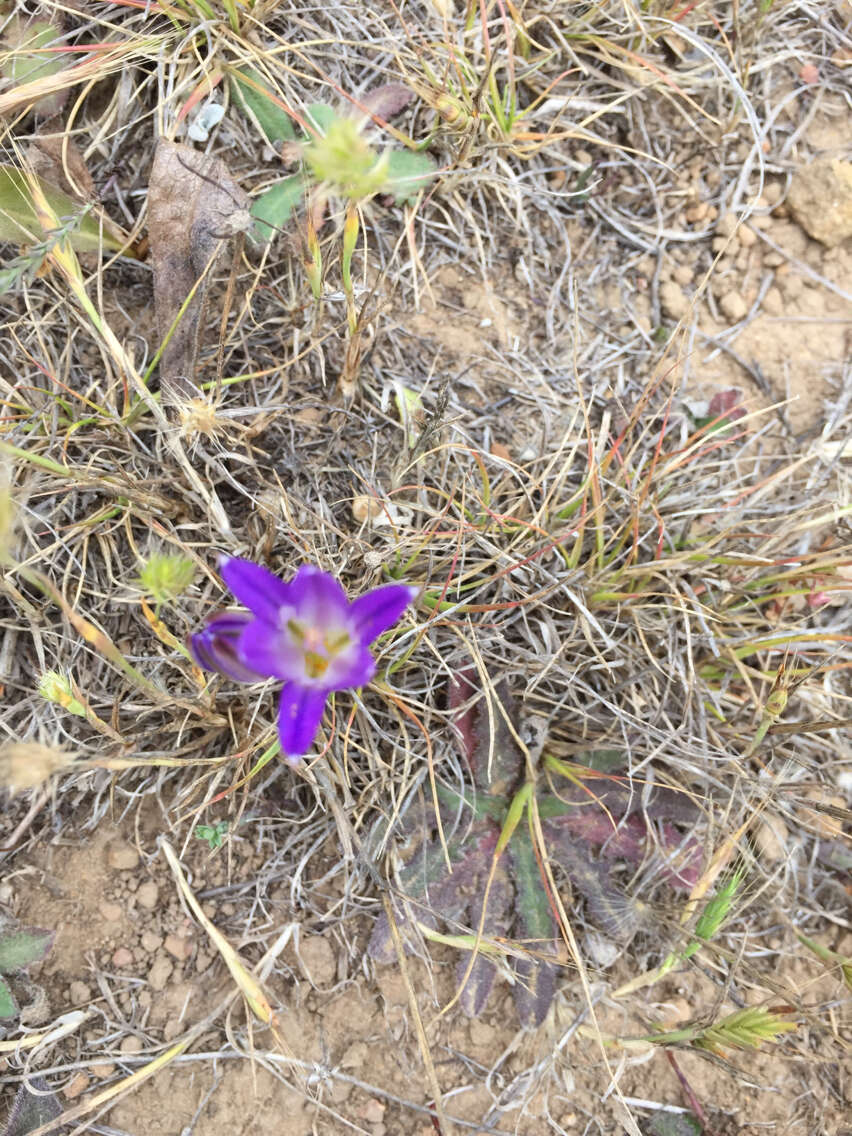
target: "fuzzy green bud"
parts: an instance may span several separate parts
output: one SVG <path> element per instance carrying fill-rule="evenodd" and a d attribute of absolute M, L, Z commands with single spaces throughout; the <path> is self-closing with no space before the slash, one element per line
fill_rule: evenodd
<path fill-rule="evenodd" d="M 186 557 L 176 554 L 153 554 L 143 568 L 137 582 L 139 587 L 159 603 L 164 603 L 172 600 L 182 593 L 192 582 L 195 572 L 194 563 Z"/>
<path fill-rule="evenodd" d="M 60 705 L 72 714 L 82 717 L 86 717 L 86 709 L 75 695 L 69 677 L 57 671 L 45 671 L 41 677 L 38 689 L 40 694 L 45 700 Z"/>
<path fill-rule="evenodd" d="M 335 118 L 329 125 L 325 135 L 316 139 L 305 149 L 305 159 L 316 179 L 326 183 L 341 195 L 354 199 L 366 198 L 381 190 L 386 185 L 388 160 L 386 155 L 377 156 L 359 132 L 358 125 L 350 118 Z"/>

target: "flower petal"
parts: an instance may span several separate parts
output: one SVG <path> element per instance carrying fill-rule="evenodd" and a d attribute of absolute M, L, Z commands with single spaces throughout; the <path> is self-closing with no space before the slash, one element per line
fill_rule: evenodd
<path fill-rule="evenodd" d="M 262 681 L 266 675 L 253 669 L 244 663 L 238 651 L 238 641 L 245 628 L 253 622 L 254 617 L 248 613 L 224 613 L 210 619 L 203 630 L 190 636 L 189 641 L 190 653 L 197 664 L 203 668 L 219 673 L 236 681 L 252 683 Z"/>
<path fill-rule="evenodd" d="M 298 681 L 306 677 L 304 653 L 292 640 L 286 628 L 280 628 L 258 619 L 250 622 L 244 627 L 237 646 L 238 655 L 247 667 L 268 677 L 273 677 L 287 681 Z"/>
<path fill-rule="evenodd" d="M 238 600 L 247 607 L 260 619 L 277 625 L 280 608 L 292 604 L 291 585 L 287 584 L 263 567 L 250 561 L 230 557 L 223 560 L 219 568 L 225 583 Z"/>
<path fill-rule="evenodd" d="M 376 664 L 371 653 L 367 647 L 360 646 L 356 649 L 352 650 L 332 661 L 324 677 L 326 685 L 329 689 L 338 690 L 363 686 L 372 680 L 376 670 Z"/>
<path fill-rule="evenodd" d="M 278 721 L 279 736 L 283 754 L 293 764 L 311 748 L 321 720 L 328 692 L 325 688 L 314 688 L 302 686 L 295 682 L 289 682 L 282 688 Z"/>
<path fill-rule="evenodd" d="M 371 643 L 400 617 L 407 605 L 415 598 L 417 591 L 412 587 L 394 584 L 381 587 L 373 590 L 360 597 L 351 604 L 348 613 L 348 623 L 363 645 Z"/>
<path fill-rule="evenodd" d="M 303 564 L 298 570 L 295 577 L 288 586 L 290 592 L 289 603 L 296 611 L 299 620 L 319 628 L 339 625 L 348 607 L 348 601 L 342 586 L 336 578 L 311 564 Z"/>

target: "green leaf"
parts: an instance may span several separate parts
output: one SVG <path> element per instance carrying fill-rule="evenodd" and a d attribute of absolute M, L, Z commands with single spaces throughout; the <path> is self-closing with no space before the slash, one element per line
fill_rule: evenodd
<path fill-rule="evenodd" d="M 676 1114 L 658 1113 L 651 1121 L 646 1130 L 647 1136 L 700 1136 L 702 1129 L 701 1124 L 692 1113 Z"/>
<path fill-rule="evenodd" d="M 257 71 L 251 68 L 246 67 L 231 73 L 231 84 L 236 100 L 254 121 L 268 142 L 274 147 L 284 141 L 294 141 L 296 137 L 290 115 L 273 100 L 275 97 L 263 76 Z"/>
<path fill-rule="evenodd" d="M 0 1020 L 13 1018 L 17 1015 L 18 1008 L 10 988 L 4 979 L 0 976 Z"/>
<path fill-rule="evenodd" d="M 309 128 L 325 136 L 333 125 L 340 117 L 332 108 L 325 104 L 312 104 L 307 110 L 305 117 Z"/>
<path fill-rule="evenodd" d="M 625 767 L 625 760 L 624 751 L 613 749 L 588 750 L 576 755 L 575 762 L 597 771 L 607 773 L 617 771 Z"/>
<path fill-rule="evenodd" d="M 70 57 L 62 52 L 46 52 L 40 49 L 57 46 L 61 33 L 51 22 L 43 20 L 29 21 L 27 17 L 15 16 L 5 27 L 0 78 L 8 80 L 8 87 L 15 87 L 50 77 L 66 67 Z M 60 91 L 44 96 L 32 105 L 43 114 L 50 115 L 58 113 L 67 98 L 67 91 Z"/>
<path fill-rule="evenodd" d="M 54 186 L 11 166 L 0 164 L 0 240 L 29 245 L 44 241 L 48 235 L 42 227 L 33 204 L 30 189 L 30 178 L 37 184 L 53 212 L 62 221 L 68 218 L 80 218 L 75 228 L 67 234 L 72 246 L 79 251 L 97 251 L 101 249 L 119 249 L 123 243 L 106 228 L 102 228 L 97 219 L 78 202 Z"/>
<path fill-rule="evenodd" d="M 7 974 L 24 968 L 45 958 L 52 944 L 54 936 L 53 932 L 35 928 L 24 928 L 4 933 L 0 939 L 0 973 Z"/>
<path fill-rule="evenodd" d="M 259 241 L 269 241 L 276 235 L 276 231 L 282 227 L 304 197 L 305 179 L 302 174 L 294 174 L 275 183 L 269 187 L 252 203 L 251 212 L 256 221 L 255 231 Z"/>
<path fill-rule="evenodd" d="M 413 201 L 419 192 L 427 187 L 435 176 L 436 166 L 432 158 L 426 154 L 405 150 L 392 150 L 387 155 L 387 191 L 393 195 L 397 204 Z"/>
<path fill-rule="evenodd" d="M 516 892 L 516 916 L 515 933 L 519 939 L 527 941 L 532 950 L 545 953 L 552 944 L 556 930 L 548 898 L 542 882 L 534 849 L 527 829 L 518 829 L 509 846 L 509 854 L 512 860 Z M 514 959 L 513 967 L 516 977 L 513 996 L 520 1020 L 525 1027 L 538 1027 L 547 1015 L 555 990 L 556 968 L 552 963 L 530 957 Z"/>

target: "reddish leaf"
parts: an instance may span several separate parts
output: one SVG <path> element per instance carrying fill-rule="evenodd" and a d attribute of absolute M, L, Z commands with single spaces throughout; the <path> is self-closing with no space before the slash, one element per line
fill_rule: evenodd
<path fill-rule="evenodd" d="M 498 863 L 488 897 L 484 921 L 482 917 L 482 891 L 477 893 L 471 905 L 470 930 L 476 932 L 482 919 L 484 938 L 495 938 L 505 935 L 512 921 L 513 915 L 512 909 L 513 887 L 507 871 L 502 864 Z M 496 965 L 483 953 L 478 952 L 460 997 L 460 1006 L 469 1017 L 477 1017 L 484 1008 L 491 990 L 496 974 Z M 466 950 L 461 956 L 457 969 L 457 979 L 459 983 L 463 980 L 472 954 Z"/>
<path fill-rule="evenodd" d="M 548 853 L 567 873 L 573 886 L 584 896 L 591 920 L 603 931 L 618 942 L 627 943 L 635 934 L 639 925 L 639 914 L 635 903 L 619 888 L 612 883 L 608 867 L 591 859 L 586 848 L 572 837 L 564 828 L 553 828 L 548 832 Z"/>
<path fill-rule="evenodd" d="M 713 420 L 723 416 L 733 422 L 745 416 L 747 411 L 742 405 L 742 391 L 738 388 L 729 388 L 715 394 L 710 401 L 708 408 L 708 417 Z"/>
<path fill-rule="evenodd" d="M 384 120 L 388 120 L 400 113 L 412 100 L 414 95 L 410 88 L 401 83 L 388 83 L 373 89 L 366 93 L 360 100 L 361 104 L 371 113 Z"/>

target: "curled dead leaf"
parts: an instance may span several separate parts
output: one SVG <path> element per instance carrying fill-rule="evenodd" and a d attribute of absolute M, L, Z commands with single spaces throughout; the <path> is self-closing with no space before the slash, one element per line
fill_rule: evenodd
<path fill-rule="evenodd" d="M 149 235 L 153 268 L 155 313 L 161 343 L 168 338 L 160 363 L 162 390 L 172 403 L 197 396 L 194 377 L 209 276 L 227 240 L 250 229 L 249 198 L 231 177 L 224 162 L 181 144 L 159 140 L 150 176 L 148 196 Z"/>

